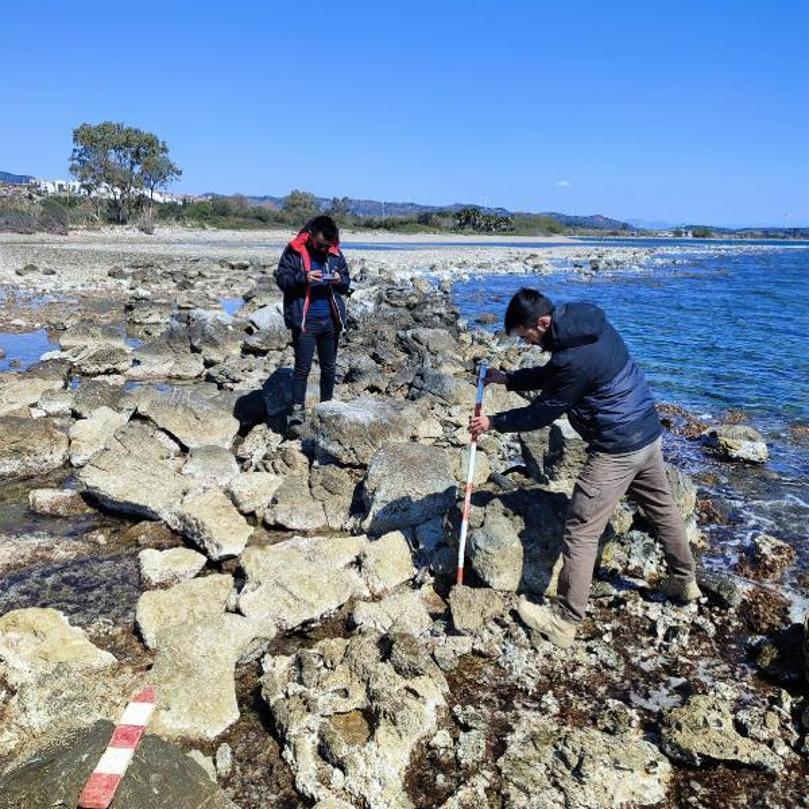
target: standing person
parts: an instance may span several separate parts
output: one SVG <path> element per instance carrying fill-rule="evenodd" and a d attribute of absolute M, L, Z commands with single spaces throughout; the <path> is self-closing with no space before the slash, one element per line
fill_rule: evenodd
<path fill-rule="evenodd" d="M 588 456 L 575 485 L 564 532 L 562 568 L 558 584 L 556 604 L 552 607 L 535 605 L 522 596 L 517 611 L 524 622 L 559 647 L 566 648 L 574 641 L 577 624 L 584 618 L 600 538 L 621 496 L 627 491 L 638 502 L 656 530 L 665 552 L 669 575 L 659 587 L 668 597 L 682 601 L 696 600 L 701 594 L 695 579 L 695 566 L 681 515 L 676 506 L 668 483 L 661 451 L 661 428 L 652 394 L 639 367 L 630 356 L 624 342 L 599 307 L 586 303 L 571 303 L 556 307 L 536 289 L 523 288 L 510 300 L 505 317 L 505 331 L 551 352 L 551 360 L 544 366 L 509 372 L 490 368 L 485 382 L 503 384 L 513 391 L 541 390 L 541 394 L 532 404 L 488 417 L 483 415 L 470 419 L 469 430 L 474 438 L 490 429 L 500 432 L 524 432 L 546 427 L 566 412 L 571 424 L 588 443 Z"/>
<path fill-rule="evenodd" d="M 293 380 L 293 409 L 287 427 L 298 431 L 304 420 L 307 381 L 316 349 L 320 368 L 320 401 L 327 401 L 333 398 L 335 380 L 337 347 L 339 336 L 345 325 L 345 304 L 343 298 L 350 291 L 350 278 L 347 264 L 339 247 L 339 231 L 332 217 L 322 215 L 310 220 L 284 250 L 275 273 L 276 282 L 284 294 L 284 317 L 286 326 L 291 329 L 295 356 Z"/>

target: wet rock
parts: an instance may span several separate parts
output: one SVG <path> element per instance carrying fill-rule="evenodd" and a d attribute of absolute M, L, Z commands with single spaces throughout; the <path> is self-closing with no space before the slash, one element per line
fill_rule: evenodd
<path fill-rule="evenodd" d="M 332 401 L 321 403 L 315 408 L 313 423 L 317 457 L 323 463 L 337 463 L 345 465 L 364 466 L 369 463 L 377 450 L 386 445 L 408 440 L 415 426 L 415 414 L 403 404 L 394 400 L 367 398 L 360 398 L 348 402 Z"/>
<path fill-rule="evenodd" d="M 504 615 L 505 611 L 505 603 L 503 597 L 497 590 L 488 588 L 473 588 L 457 584 L 450 593 L 449 600 L 453 623 L 458 632 L 476 635 L 481 634 L 490 624 L 493 620 Z"/>
<path fill-rule="evenodd" d="M 681 707 L 672 709 L 666 713 L 661 730 L 662 746 L 667 755 L 676 760 L 699 766 L 706 762 L 732 762 L 776 772 L 783 768 L 783 761 L 763 744 L 741 736 L 734 727 L 732 704 L 725 700 L 707 695 L 694 695 Z"/>
<path fill-rule="evenodd" d="M 179 531 L 203 550 L 211 560 L 219 560 L 240 555 L 244 549 L 254 530 L 226 496 L 218 487 L 205 490 L 193 490 L 186 494 L 181 503 L 172 509 L 166 516 L 166 522 L 175 530 Z"/>
<path fill-rule="evenodd" d="M 136 625 L 146 645 L 153 650 L 162 644 L 162 634 L 168 629 L 191 622 L 202 623 L 224 613 L 233 588 L 233 577 L 223 574 L 211 575 L 182 582 L 164 590 L 151 590 L 143 593 L 138 602 L 136 612 Z"/>
<path fill-rule="evenodd" d="M 368 514 L 364 524 L 365 530 L 371 533 L 380 533 L 421 524 L 445 512 L 454 505 L 457 489 L 446 452 L 439 448 L 408 443 L 390 445 L 379 450 L 370 462 L 363 495 Z"/>
<path fill-rule="evenodd" d="M 327 519 L 323 504 L 312 497 L 309 489 L 308 478 L 302 475 L 293 475 L 285 478 L 273 495 L 264 518 L 266 524 L 272 526 L 280 526 L 293 531 L 312 532 L 327 528 Z"/>
<path fill-rule="evenodd" d="M 256 638 L 271 639 L 273 632 L 259 633 L 246 618 L 222 612 L 202 619 L 197 615 L 194 620 L 164 628 L 160 633 L 158 654 L 149 676 L 157 691 L 157 707 L 151 729 L 165 737 L 212 741 L 238 720 L 240 715 L 235 690 L 235 665 Z"/>
<path fill-rule="evenodd" d="M 113 722 L 99 721 L 90 727 L 60 740 L 51 747 L 38 751 L 37 756 L 10 771 L 0 779 L 0 809 L 33 809 L 37 807 L 74 807 L 90 774 L 106 748 L 114 729 Z M 115 805 L 132 809 L 161 809 L 168 806 L 186 809 L 235 809 L 200 766 L 175 746 L 150 733 L 143 737 L 116 795 Z"/>
<path fill-rule="evenodd" d="M 666 473 L 669 485 L 676 504 L 683 518 L 686 522 L 693 516 L 696 508 L 697 494 L 695 485 L 689 476 L 680 470 L 670 464 L 666 464 Z"/>
<path fill-rule="evenodd" d="M 733 609 L 739 608 L 744 596 L 744 588 L 737 579 L 729 575 L 706 570 L 698 566 L 696 576 L 698 584 L 703 593 L 723 607 Z"/>
<path fill-rule="evenodd" d="M 182 547 L 177 547 L 161 551 L 149 548 L 142 551 L 138 555 L 141 577 L 145 586 L 151 588 L 174 585 L 197 576 L 205 566 L 207 560 L 205 556 L 191 549 Z"/>
<path fill-rule="evenodd" d="M 156 391 L 138 403 L 138 413 L 152 421 L 156 426 L 173 436 L 188 449 L 211 445 L 230 449 L 240 424 L 233 414 L 233 401 L 232 396 L 192 389 L 186 390 L 175 389 L 167 393 Z"/>
<path fill-rule="evenodd" d="M 737 571 L 743 576 L 760 580 L 773 580 L 781 578 L 784 572 L 791 566 L 795 559 L 795 549 L 787 543 L 765 534 L 761 534 L 753 538 L 751 545 L 736 567 Z"/>
<path fill-rule="evenodd" d="M 212 757 L 206 755 L 199 750 L 193 749 L 186 754 L 190 758 L 202 768 L 209 777 L 211 781 L 216 782 L 217 779 L 215 765 Z"/>
<path fill-rule="evenodd" d="M 406 796 L 403 781 L 413 751 L 418 743 L 432 737 L 437 729 L 438 713 L 445 705 L 447 685 L 443 676 L 427 656 L 421 657 L 408 640 L 395 637 L 387 644 L 375 632 L 349 640 L 328 639 L 291 657 L 265 657 L 262 693 L 281 735 L 285 757 L 292 765 L 297 790 L 311 800 L 328 801 L 343 800 L 349 803 L 403 809 L 412 805 Z"/>
<path fill-rule="evenodd" d="M 787 627 L 791 624 L 789 601 L 779 592 L 761 587 L 751 587 L 746 590 L 741 604 L 739 608 L 739 616 L 754 633 L 765 635 L 773 634 Z"/>
<path fill-rule="evenodd" d="M 671 766 L 656 747 L 631 735 L 623 735 L 618 744 L 615 737 L 592 729 L 577 729 L 556 725 L 535 714 L 529 714 L 522 717 L 508 738 L 506 752 L 498 763 L 503 782 L 504 807 L 566 807 L 570 809 L 654 805 L 665 800 L 671 776 Z"/>
<path fill-rule="evenodd" d="M 242 514 L 256 514 L 263 517 L 264 512 L 268 508 L 273 496 L 283 482 L 283 477 L 269 472 L 255 471 L 257 472 L 243 472 L 231 478 L 227 486 L 227 491 L 236 506 Z"/>
<path fill-rule="evenodd" d="M 396 632 L 419 635 L 430 628 L 432 621 L 421 593 L 417 590 L 407 590 L 400 593 L 394 593 L 376 602 L 359 602 L 351 614 L 352 624 L 360 630 L 389 633 Z"/>
<path fill-rule="evenodd" d="M 751 427 L 745 425 L 731 424 L 725 424 L 710 429 L 703 434 L 703 439 L 706 445 L 723 458 L 729 460 L 753 463 L 766 463 L 768 456 L 767 446 L 761 434 Z"/>
<path fill-rule="evenodd" d="M 59 468 L 66 462 L 68 455 L 68 437 L 46 419 L 35 419 L 13 416 L 0 416 L 0 478 L 16 479 L 40 476 Z"/>
<path fill-rule="evenodd" d="M 76 421 L 71 427 L 68 434 L 70 441 L 70 462 L 75 467 L 84 466 L 92 457 L 103 449 L 117 430 L 121 428 L 128 420 L 127 416 L 119 413 L 103 405 L 95 410 L 86 418 Z"/>
<path fill-rule="evenodd" d="M 192 449 L 188 460 L 182 468 L 182 474 L 186 475 L 203 484 L 208 484 L 226 488 L 231 480 L 239 474 L 239 466 L 233 454 L 227 449 L 217 446 L 200 446 Z"/>
<path fill-rule="evenodd" d="M 118 667 L 115 658 L 92 644 L 83 630 L 70 625 L 62 614 L 53 609 L 29 608 L 10 611 L 0 617 L 0 672 L 11 693 L 6 692 L 6 703 L 3 708 L 4 721 L 0 726 L 0 750 L 8 751 L 28 745 L 32 740 L 92 723 L 99 718 L 111 717 L 119 711 L 129 682 L 125 672 Z"/>
<path fill-rule="evenodd" d="M 288 630 L 318 619 L 336 610 L 353 597 L 368 597 L 368 591 L 355 566 L 359 556 L 368 541 L 365 537 L 298 537 L 266 547 L 250 547 L 242 554 L 241 565 L 247 579 L 238 599 L 239 611 L 257 624 Z"/>
<path fill-rule="evenodd" d="M 487 508 L 483 526 L 471 531 L 467 548 L 467 557 L 476 573 L 488 586 L 497 590 L 516 591 L 523 576 L 523 545 L 512 522 L 503 513 Z"/>
<path fill-rule="evenodd" d="M 20 416 L 27 416 L 29 407 L 35 405 L 46 392 L 58 392 L 63 390 L 64 384 L 60 378 L 37 378 L 27 374 L 5 373 L 0 376 L 0 417 L 12 414 Z"/>
<path fill-rule="evenodd" d="M 32 512 L 49 516 L 64 517 L 74 517 L 92 512 L 79 492 L 75 490 L 42 488 L 30 490 L 28 498 L 29 507 Z"/>

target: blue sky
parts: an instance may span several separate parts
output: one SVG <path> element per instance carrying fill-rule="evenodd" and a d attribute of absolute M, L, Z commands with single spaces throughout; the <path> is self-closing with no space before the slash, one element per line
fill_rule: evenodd
<path fill-rule="evenodd" d="M 339 195 L 443 204 L 462 200 L 523 210 L 550 210 L 681 223 L 809 225 L 809 4 L 804 0 L 677 2 L 484 2 L 452 0 L 385 2 L 141 2 L 134 4 L 3 1 L 0 27 L 3 124 L 0 128 L 0 169 L 51 177 L 66 176 L 72 128 L 85 121 L 119 120 L 154 131 L 166 141 L 185 174 L 176 191 L 282 195 L 295 186 L 326 196 Z"/>

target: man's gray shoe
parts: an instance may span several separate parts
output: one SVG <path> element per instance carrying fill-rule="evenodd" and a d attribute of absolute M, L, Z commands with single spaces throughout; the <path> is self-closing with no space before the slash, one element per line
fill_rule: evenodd
<path fill-rule="evenodd" d="M 575 641 L 576 623 L 562 618 L 554 608 L 537 605 L 527 600 L 525 596 L 521 596 L 519 601 L 517 610 L 520 617 L 527 626 L 540 634 L 546 639 L 559 648 L 566 649 Z"/>
<path fill-rule="evenodd" d="M 702 592 L 694 579 L 688 580 L 670 576 L 663 580 L 658 587 L 658 591 L 670 599 L 677 601 L 686 603 L 697 600 L 702 596 Z"/>

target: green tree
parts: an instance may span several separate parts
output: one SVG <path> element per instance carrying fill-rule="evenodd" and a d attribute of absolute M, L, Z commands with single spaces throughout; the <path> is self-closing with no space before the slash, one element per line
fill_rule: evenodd
<path fill-rule="evenodd" d="M 317 214 L 319 209 L 316 197 L 311 193 L 295 189 L 291 191 L 285 199 L 283 203 L 283 210 L 289 222 L 296 224 L 302 225 Z"/>
<path fill-rule="evenodd" d="M 151 200 L 155 189 L 168 183 L 180 175 L 180 169 L 168 159 L 168 147 L 152 133 L 117 122 L 106 122 L 96 125 L 85 123 L 73 130 L 74 148 L 71 155 L 70 171 L 78 180 L 88 196 L 108 196 L 115 221 L 121 223 L 126 222 L 136 199 L 149 190 Z"/>

